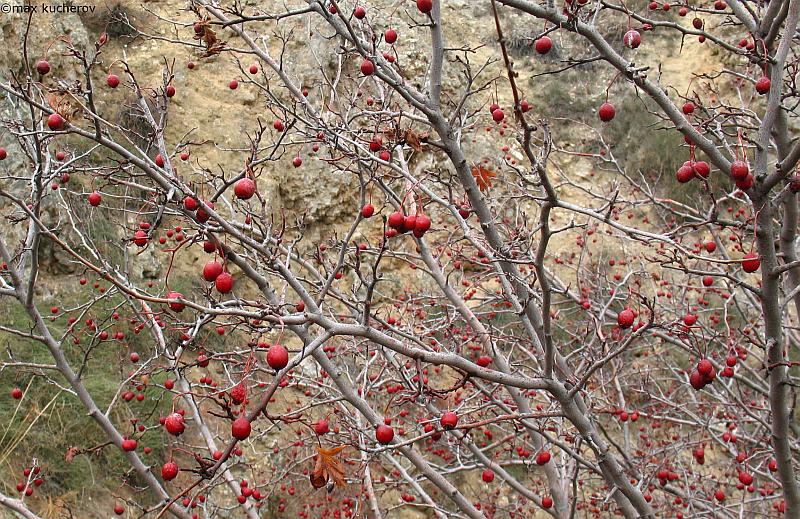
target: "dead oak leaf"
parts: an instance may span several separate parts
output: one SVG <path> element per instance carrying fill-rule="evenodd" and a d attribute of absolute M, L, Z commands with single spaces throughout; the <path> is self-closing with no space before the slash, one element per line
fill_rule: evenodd
<path fill-rule="evenodd" d="M 325 485 L 331 479 L 337 486 L 341 487 L 345 486 L 345 475 L 344 468 L 341 461 L 338 456 L 347 446 L 344 445 L 328 449 L 317 446 L 317 454 L 314 458 L 314 469 L 310 476 L 311 485 L 316 488 L 320 488 Z"/>
<path fill-rule="evenodd" d="M 483 166 L 477 166 L 472 168 L 471 172 L 477 183 L 479 188 L 483 192 L 492 187 L 492 179 L 496 177 L 497 173 Z"/>

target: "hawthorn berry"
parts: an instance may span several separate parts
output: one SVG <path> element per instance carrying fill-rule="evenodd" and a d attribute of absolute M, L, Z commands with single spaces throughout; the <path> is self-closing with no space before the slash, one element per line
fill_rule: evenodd
<path fill-rule="evenodd" d="M 440 422 L 441 426 L 446 430 L 451 430 L 455 428 L 457 424 L 458 420 L 458 416 L 453 411 L 447 411 L 441 415 Z"/>
<path fill-rule="evenodd" d="M 543 55 L 549 53 L 552 48 L 553 44 L 551 38 L 547 36 L 542 37 L 535 40 L 534 45 L 535 49 L 538 54 Z"/>
<path fill-rule="evenodd" d="M 288 365 L 289 358 L 287 349 L 279 344 L 274 344 L 268 349 L 267 356 L 267 362 L 270 367 L 276 370 L 280 370 L 284 368 Z"/>
<path fill-rule="evenodd" d="M 251 423 L 245 416 L 241 416 L 233 421 L 231 431 L 233 437 L 240 441 L 246 440 L 249 436 L 251 432 Z"/>
<path fill-rule="evenodd" d="M 629 328 L 633 325 L 635 317 L 633 310 L 625 307 L 618 315 L 617 320 L 619 327 L 625 329 Z"/>
<path fill-rule="evenodd" d="M 162 477 L 165 481 L 169 481 L 177 477 L 179 470 L 178 465 L 171 461 L 166 463 L 162 467 Z"/>
<path fill-rule="evenodd" d="M 601 121 L 605 122 L 609 122 L 614 119 L 615 115 L 615 109 L 613 105 L 608 102 L 604 102 L 600 107 L 598 111 L 598 115 Z"/>
<path fill-rule="evenodd" d="M 379 425 L 376 429 L 376 438 L 378 442 L 385 445 L 391 443 L 394 436 L 394 430 L 390 426 L 386 425 Z"/>

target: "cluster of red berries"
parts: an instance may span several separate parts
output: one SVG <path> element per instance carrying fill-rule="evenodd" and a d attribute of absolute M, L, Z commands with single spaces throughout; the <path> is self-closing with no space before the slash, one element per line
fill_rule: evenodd
<path fill-rule="evenodd" d="M 234 280 L 231 274 L 225 270 L 222 264 L 215 260 L 211 260 L 204 265 L 203 272 L 203 276 L 206 281 L 213 282 L 217 291 L 221 294 L 226 294 L 231 292 L 234 284 Z"/>
<path fill-rule="evenodd" d="M 15 485 L 18 492 L 22 493 L 26 496 L 31 496 L 34 491 L 34 487 L 38 487 L 42 485 L 44 481 L 40 475 L 41 469 L 40 465 L 32 468 L 25 468 L 22 475 L 26 478 L 26 482 L 20 482 Z M 31 480 L 31 476 L 35 476 L 32 481 Z M 29 483 L 32 483 L 32 487 Z"/>
<path fill-rule="evenodd" d="M 712 383 L 716 378 L 716 371 L 710 360 L 706 359 L 702 359 L 698 363 L 694 371 L 690 374 L 689 381 L 693 388 L 698 391 L 702 389 L 707 385 Z"/>
<path fill-rule="evenodd" d="M 199 223 L 204 223 L 208 221 L 210 217 L 209 213 L 205 209 L 201 207 L 198 201 L 194 198 L 190 196 L 186 196 L 183 201 L 183 205 L 186 210 L 190 212 L 195 212 L 195 217 Z M 206 206 L 213 210 L 215 206 L 213 202 L 209 201 L 205 201 Z"/>
<path fill-rule="evenodd" d="M 420 238 L 431 228 L 431 219 L 425 215 L 404 215 L 402 211 L 397 211 L 390 214 L 387 221 L 389 228 L 386 232 L 386 237 L 391 237 L 395 236 L 399 233 L 403 233 L 412 232 L 415 237 Z"/>

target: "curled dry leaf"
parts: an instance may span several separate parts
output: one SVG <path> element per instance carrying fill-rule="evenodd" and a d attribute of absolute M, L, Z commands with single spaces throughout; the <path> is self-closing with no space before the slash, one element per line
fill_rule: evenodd
<path fill-rule="evenodd" d="M 195 32 L 194 39 L 202 41 L 206 48 L 206 51 L 203 57 L 207 57 L 218 54 L 225 48 L 226 42 L 218 39 L 215 32 L 211 27 L 210 18 L 205 18 L 195 23 Z"/>
<path fill-rule="evenodd" d="M 74 459 L 75 456 L 79 453 L 79 449 L 77 447 L 73 446 L 67 449 L 65 456 L 65 460 L 67 463 L 71 463 Z"/>
<path fill-rule="evenodd" d="M 317 447 L 317 454 L 314 458 L 314 468 L 310 476 L 310 483 L 316 488 L 320 488 L 326 485 L 331 479 L 337 487 L 341 487 L 345 486 L 344 469 L 341 461 L 338 456 L 347 446 L 343 445 L 329 449 Z"/>
<path fill-rule="evenodd" d="M 492 186 L 492 179 L 497 176 L 497 173 L 483 166 L 477 166 L 472 168 L 472 174 L 476 181 L 479 187 L 480 191 L 485 191 Z"/>

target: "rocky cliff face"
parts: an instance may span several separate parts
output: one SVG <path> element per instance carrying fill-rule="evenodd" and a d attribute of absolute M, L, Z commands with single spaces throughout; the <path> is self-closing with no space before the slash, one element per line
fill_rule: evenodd
<path fill-rule="evenodd" d="M 227 87 L 229 79 L 246 77 L 247 63 L 236 63 L 228 53 L 206 58 L 173 41 L 180 39 L 191 42 L 191 26 L 173 26 L 167 20 L 179 20 L 188 25 L 196 18 L 185 10 L 186 2 L 175 0 L 143 3 L 125 0 L 99 5 L 91 15 L 34 15 L 28 32 L 29 64 L 46 55 L 54 69 L 52 74 L 75 80 L 72 68 L 62 67 L 64 46 L 59 37 L 67 37 L 75 47 L 89 49 L 104 29 L 111 37 L 96 75 L 99 85 L 107 71 L 122 73 L 118 60 L 125 58 L 143 86 L 161 87 L 165 68 L 170 67 L 178 93 L 173 99 L 166 136 L 167 146 L 175 146 L 190 131 L 192 165 L 180 165 L 181 173 L 191 178 L 191 169 L 201 165 L 230 173 L 240 169 L 245 155 L 235 151 L 247 146 L 247 134 L 254 132 L 257 117 L 268 125 L 275 115 L 264 112 L 264 94 L 248 85 L 231 92 Z M 320 237 L 326 233 L 314 228 L 343 222 L 356 209 L 357 197 L 351 176 L 333 173 L 324 161 L 306 160 L 302 168 L 289 167 L 290 157 L 283 157 L 267 167 L 269 173 L 261 177 L 259 188 L 274 208 L 305 216 Z M 576 81 L 568 75 L 550 77 L 537 75 L 559 59 L 558 47 L 570 44 L 557 38 L 555 57 L 541 58 L 532 50 L 532 41 L 541 29 L 528 20 L 517 16 L 503 17 L 508 42 L 528 100 L 546 117 L 566 117 L 593 105 L 601 97 L 609 78 L 598 73 L 590 83 Z M 265 37 L 273 51 L 277 51 L 280 38 L 292 34 L 284 54 L 285 66 L 291 77 L 310 89 L 313 95 L 326 90 L 319 71 L 335 72 L 341 58 L 337 42 L 329 37 L 325 28 L 289 21 L 272 25 Z M 448 1 L 443 6 L 448 47 L 483 44 L 473 52 L 464 54 L 475 68 L 490 61 L 487 78 L 503 76 L 489 4 L 484 2 Z M 659 62 L 662 83 L 678 92 L 686 92 L 692 80 L 692 72 L 711 72 L 718 66 L 707 48 L 690 41 L 682 49 L 644 48 L 636 56 L 637 65 Z M 425 88 L 429 38 L 424 27 L 410 27 L 401 7 L 387 1 L 370 14 L 381 31 L 381 20 L 390 20 L 400 33 L 400 42 L 396 45 L 406 76 L 420 88 Z M 0 26 L 4 43 L 0 51 L 0 69 L 22 72 L 21 46 L 27 27 L 26 14 L 5 15 Z M 457 95 L 466 83 L 459 64 L 445 64 L 445 95 Z M 470 152 L 475 160 L 498 155 L 498 144 L 494 134 L 479 138 Z M 122 92 L 112 92 L 101 106 L 112 118 L 124 119 L 120 111 L 129 100 Z M 502 104 L 510 103 L 510 95 L 501 80 L 483 100 L 495 99 Z M 572 127 L 564 136 L 576 143 L 587 138 L 587 132 Z M 222 31 L 219 36 L 238 48 L 245 47 L 232 33 Z M 135 37 L 128 23 L 144 33 Z M 577 171 L 586 170 L 577 159 L 574 165 Z M 2 136 L 0 142 L 9 147 L 8 136 Z M 193 71 L 186 68 L 189 61 L 196 63 Z M 631 90 L 626 85 L 614 90 Z M 647 38 L 658 38 L 658 34 L 648 34 Z"/>

